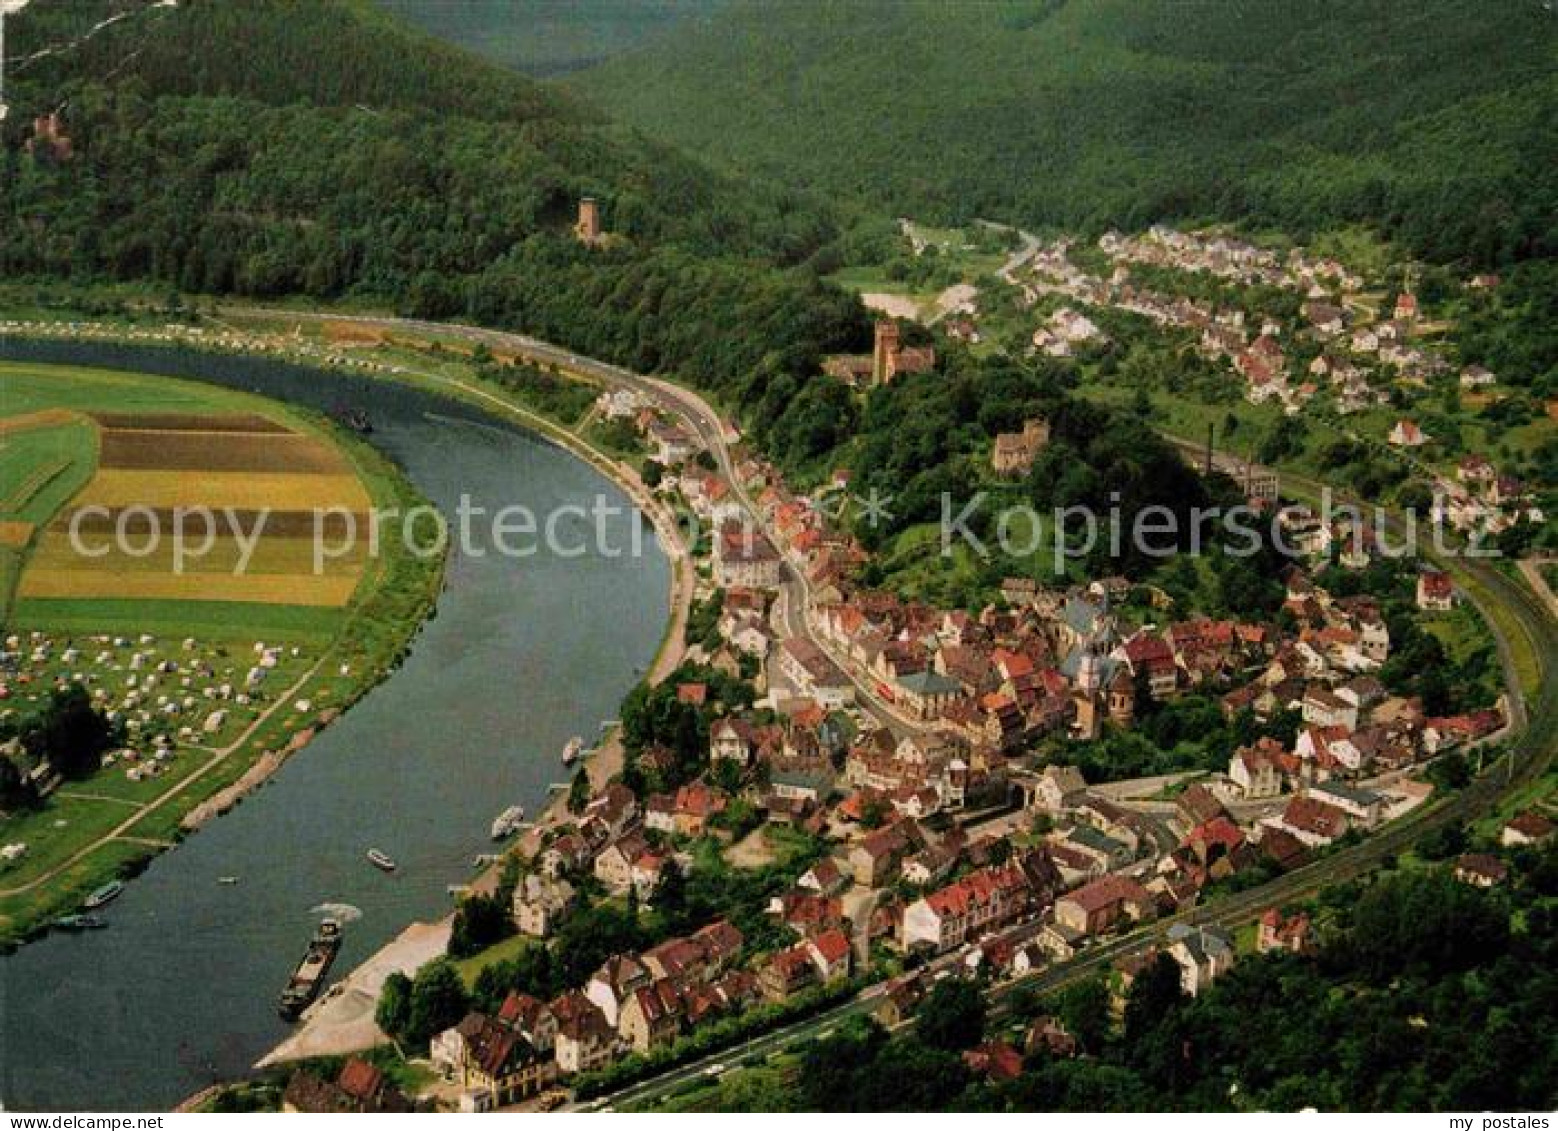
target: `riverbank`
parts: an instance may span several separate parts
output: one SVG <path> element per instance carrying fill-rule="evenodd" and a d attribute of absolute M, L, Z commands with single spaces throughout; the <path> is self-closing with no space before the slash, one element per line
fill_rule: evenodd
<path fill-rule="evenodd" d="M 289 641 L 303 644 L 304 659 L 282 664 L 285 681 L 241 727 L 206 746 L 196 737 L 182 743 L 168 773 L 125 781 L 119 771 L 105 768 L 84 782 L 70 784 L 6 821 L 7 840 L 38 845 L 0 878 L 0 942 L 8 948 L 40 937 L 52 919 L 76 907 L 85 895 L 110 879 L 136 876 L 153 858 L 241 800 L 398 665 L 433 608 L 443 578 L 444 554 L 421 557 L 399 548 L 398 542 L 368 568 L 348 604 Z M 56 624 L 35 602 L 7 615 L 7 631 L 25 633 L 38 628 L 63 641 L 137 628 L 241 655 L 259 640 L 287 638 L 288 618 L 267 616 L 268 606 L 254 606 L 253 625 L 235 604 L 224 617 L 203 601 L 153 602 L 157 622 L 134 623 L 134 603 L 104 601 L 112 622 L 95 622 L 92 601 L 68 602 L 70 615 Z M 328 442 L 341 456 L 376 507 L 406 510 L 426 502 L 393 463 L 321 414 L 194 382 L 175 382 L 158 375 L 152 379 L 182 406 L 205 399 L 215 406 L 256 407 Z M 97 370 L 29 356 L 24 368 L 128 388 L 125 370 Z M 0 338 L 0 352 L 19 357 L 25 344 Z"/>
<path fill-rule="evenodd" d="M 447 918 L 434 923 L 414 923 L 405 928 L 396 938 L 334 985 L 306 1012 L 304 1025 L 255 1064 L 261 1070 L 288 1061 L 360 1051 L 389 1041 L 375 1022 L 375 1012 L 384 983 L 394 972 L 412 977 L 420 967 L 447 952 L 452 921 Z"/>

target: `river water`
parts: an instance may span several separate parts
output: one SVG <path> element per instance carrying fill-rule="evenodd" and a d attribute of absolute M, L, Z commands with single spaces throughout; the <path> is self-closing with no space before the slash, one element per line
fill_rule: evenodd
<path fill-rule="evenodd" d="M 345 942 L 333 974 L 341 977 L 414 919 L 436 918 L 451 907 L 446 885 L 471 879 L 473 855 L 491 849 L 487 826 L 508 803 L 539 809 L 549 784 L 566 779 L 558 752 L 572 733 L 592 738 L 651 660 L 666 623 L 670 566 L 624 493 L 583 462 L 545 439 L 429 393 L 273 362 L 150 349 L 0 342 L 0 358 L 48 360 L 196 377 L 324 410 L 342 404 L 367 406 L 375 429 L 369 439 L 397 461 L 422 493 L 451 516 L 462 493 L 491 508 L 520 503 L 539 513 L 605 496 L 644 530 L 642 556 L 452 556 L 444 595 L 405 663 L 241 805 L 158 859 L 106 911 L 111 929 L 71 936 L 55 934 L 0 959 L 0 1097 L 6 1109 L 162 1110 L 215 1079 L 239 1075 L 288 1032 L 272 1005 L 326 903 L 351 905 Z M 393 876 L 377 872 L 363 857 L 369 846 L 384 848 L 401 866 Z"/>

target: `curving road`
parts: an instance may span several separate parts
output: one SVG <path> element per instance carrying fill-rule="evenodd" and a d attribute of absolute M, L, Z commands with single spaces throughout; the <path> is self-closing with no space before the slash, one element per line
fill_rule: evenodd
<path fill-rule="evenodd" d="M 1018 988 L 1048 992 L 1097 972 L 1120 958 L 1151 946 L 1170 923 L 1181 922 L 1232 927 L 1254 920 L 1265 909 L 1311 896 L 1324 888 L 1360 877 L 1414 844 L 1423 835 L 1451 823 L 1477 818 L 1494 810 L 1502 798 L 1543 774 L 1558 749 L 1558 624 L 1540 599 L 1483 559 L 1453 558 L 1439 560 L 1477 607 L 1494 634 L 1506 683 L 1510 741 L 1505 751 L 1465 789 L 1440 802 L 1424 805 L 1382 828 L 1360 843 L 1340 848 L 1282 877 L 1094 944 L 1076 958 L 995 988 L 991 995 L 999 1002 Z M 609 386 L 633 389 L 682 418 L 714 455 L 755 521 L 765 526 L 760 512 L 735 477 L 726 432 L 718 414 L 701 397 L 676 385 L 581 356 L 531 337 L 469 326 L 393 318 L 297 313 L 249 308 L 233 312 L 363 324 L 485 344 L 582 374 Z M 818 1035 L 848 1017 L 871 1009 L 881 985 L 806 1021 L 742 1043 L 624 1089 L 589 1105 L 595 1108 L 656 1099 L 700 1076 Z M 809 611 L 809 589 L 803 574 L 787 562 L 782 595 L 786 627 L 831 652 L 815 631 Z M 879 700 L 850 667 L 841 665 L 863 694 L 862 702 L 897 729 L 911 723 Z M 1532 655 L 1538 679 L 1529 697 L 1519 677 L 1516 649 Z M 1285 479 L 1318 489 L 1322 484 L 1284 472 Z M 1510 639 L 1510 627 L 1524 639 Z"/>

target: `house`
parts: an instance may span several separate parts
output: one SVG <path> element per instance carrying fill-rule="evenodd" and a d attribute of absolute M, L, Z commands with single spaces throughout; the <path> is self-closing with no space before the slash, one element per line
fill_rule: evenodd
<path fill-rule="evenodd" d="M 1227 810 L 1220 798 L 1207 786 L 1198 782 L 1185 789 L 1177 798 L 1175 805 L 1178 816 L 1187 824 L 1191 826 L 1199 825 L 1218 817 L 1227 817 Z"/>
<path fill-rule="evenodd" d="M 697 446 L 693 436 L 681 426 L 653 417 L 644 431 L 655 461 L 667 467 L 683 462 L 693 454 Z"/>
<path fill-rule="evenodd" d="M 759 970 L 759 985 L 765 998 L 772 1003 L 784 1003 L 818 981 L 818 970 L 807 942 L 802 942 L 773 954 Z"/>
<path fill-rule="evenodd" d="M 923 947 L 941 953 L 1009 922 L 1028 908 L 1031 893 L 1026 874 L 1015 863 L 979 870 L 910 904 L 905 910 L 901 932 L 902 945 L 907 950 Z"/>
<path fill-rule="evenodd" d="M 926 980 L 923 971 L 916 971 L 891 980 L 885 986 L 874 1015 L 878 1021 L 888 1028 L 895 1028 L 909 1019 L 926 992 Z"/>
<path fill-rule="evenodd" d="M 839 928 L 831 928 L 807 940 L 805 944 L 812 960 L 817 969 L 819 978 L 825 983 L 848 977 L 851 971 L 852 948 L 848 937 Z"/>
<path fill-rule="evenodd" d="M 1137 921 L 1151 917 L 1156 912 L 1152 895 L 1135 880 L 1120 875 L 1107 875 L 1060 897 L 1055 903 L 1054 914 L 1056 923 L 1084 935 L 1095 935 L 1106 931 L 1122 918 Z"/>
<path fill-rule="evenodd" d="M 517 1031 L 539 1051 L 549 1053 L 554 1050 L 558 1024 L 557 1019 L 547 1004 L 530 995 L 511 991 L 501 1004 L 496 1019 L 501 1023 Z"/>
<path fill-rule="evenodd" d="M 848 858 L 853 878 L 856 883 L 869 888 L 880 887 L 898 875 L 903 859 L 924 845 L 926 839 L 912 820 L 902 820 L 890 826 L 872 832 L 851 848 Z"/>
<path fill-rule="evenodd" d="M 551 842 L 540 854 L 538 861 L 542 875 L 554 879 L 579 871 L 591 862 L 592 858 L 589 844 L 578 833 L 564 833 Z"/>
<path fill-rule="evenodd" d="M 796 691 L 815 700 L 818 704 L 828 709 L 841 708 L 854 699 L 854 687 L 848 676 L 811 640 L 799 637 L 793 637 L 784 641 L 777 655 L 778 668 Z"/>
<path fill-rule="evenodd" d="M 1215 928 L 1177 923 L 1168 928 L 1167 937 L 1169 944 L 1167 953 L 1180 967 L 1182 991 L 1192 997 L 1198 996 L 1199 992 L 1232 966 L 1234 959 L 1234 949 L 1228 936 Z"/>
<path fill-rule="evenodd" d="M 1554 822 L 1545 816 L 1533 810 L 1527 810 L 1512 818 L 1502 829 L 1500 835 L 1500 845 L 1508 847 L 1540 846 L 1548 842 L 1553 836 L 1555 828 Z"/>
<path fill-rule="evenodd" d="M 727 588 L 735 586 L 757 589 L 774 589 L 779 586 L 781 570 L 780 555 L 765 534 L 739 522 L 732 522 L 721 527 L 714 540 L 714 577 L 716 585 Z"/>
<path fill-rule="evenodd" d="M 1051 813 L 1060 812 L 1073 800 L 1087 789 L 1087 783 L 1078 767 L 1067 765 L 1051 765 L 1046 767 L 1033 789 L 1032 804 Z"/>
<path fill-rule="evenodd" d="M 982 1044 L 962 1053 L 964 1062 L 971 1072 L 999 1081 L 1013 1080 L 1022 1074 L 1023 1064 L 1022 1055 L 1011 1045 L 1003 1040 Z"/>
<path fill-rule="evenodd" d="M 1370 790 L 1335 781 L 1313 783 L 1308 789 L 1308 795 L 1344 812 L 1350 818 L 1353 825 L 1363 829 L 1371 829 L 1378 824 L 1385 809 L 1386 801 L 1383 796 Z"/>
<path fill-rule="evenodd" d="M 649 844 L 641 832 L 628 833 L 611 843 L 596 856 L 593 869 L 594 875 L 614 894 L 620 895 L 637 886 L 635 868 L 641 858 L 650 854 Z"/>
<path fill-rule="evenodd" d="M 1364 753 L 1353 740 L 1353 733 L 1344 723 L 1330 726 L 1308 726 L 1300 734 L 1295 744 L 1294 753 L 1307 777 L 1318 771 L 1322 777 L 1343 771 L 1354 772 L 1362 769 Z"/>
<path fill-rule="evenodd" d="M 1410 448 L 1417 448 L 1427 443 L 1429 438 L 1413 421 L 1402 418 L 1393 427 L 1387 437 L 1387 442 L 1394 446 Z"/>
<path fill-rule="evenodd" d="M 608 1023 L 602 1011 L 584 994 L 574 991 L 555 999 L 549 1007 L 557 1019 L 555 1058 L 557 1067 L 562 1073 L 571 1074 L 587 1072 L 603 1066 L 614 1057 L 617 1044 L 614 1026 Z"/>
<path fill-rule="evenodd" d="M 583 992 L 584 996 L 600 1013 L 605 1024 L 612 1030 L 617 1029 L 621 1006 L 632 993 L 653 980 L 653 975 L 640 959 L 632 955 L 618 955 L 610 958 L 592 975 Z"/>
<path fill-rule="evenodd" d="M 1488 854 L 1474 853 L 1463 855 L 1457 859 L 1453 873 L 1455 879 L 1471 886 L 1487 889 L 1501 884 L 1508 878 L 1508 867 L 1498 858 Z"/>
<path fill-rule="evenodd" d="M 1301 912 L 1290 917 L 1284 917 L 1278 909 L 1272 908 L 1264 912 L 1258 924 L 1256 943 L 1257 952 L 1263 954 L 1277 950 L 1285 950 L 1297 954 L 1306 954 L 1312 949 L 1311 922 L 1308 915 Z"/>
<path fill-rule="evenodd" d="M 1416 593 L 1416 603 L 1419 608 L 1427 611 L 1446 612 L 1452 610 L 1454 593 L 1451 578 L 1447 573 L 1431 570 L 1425 570 L 1418 574 Z"/>
<path fill-rule="evenodd" d="M 752 754 L 752 727 L 743 720 L 726 717 L 716 721 L 710 729 L 710 758 L 713 763 L 723 760 L 732 761 L 743 767 L 750 765 Z"/>
<path fill-rule="evenodd" d="M 1282 789 L 1283 777 L 1277 757 L 1280 747 L 1274 751 L 1271 746 L 1263 742 L 1239 748 L 1231 758 L 1228 772 L 1230 780 L 1239 788 L 1246 800 L 1257 800 L 1278 796 Z"/>
<path fill-rule="evenodd" d="M 1358 705 L 1356 701 L 1317 685 L 1311 685 L 1307 691 L 1302 702 L 1302 716 L 1305 722 L 1320 727 L 1341 727 L 1348 731 L 1355 730 L 1358 722 Z"/>
<path fill-rule="evenodd" d="M 1313 797 L 1303 796 L 1292 798 L 1281 815 L 1265 819 L 1262 823 L 1285 831 L 1307 846 L 1313 847 L 1328 845 L 1348 831 L 1350 823 L 1346 813 Z"/>
<path fill-rule="evenodd" d="M 555 1064 L 543 1056 L 516 1030 L 484 1014 L 473 1012 L 451 1031 L 438 1035 L 435 1062 L 444 1068 L 459 1088 L 461 1109 L 469 1111 L 485 1111 L 515 1103 L 542 1090 L 555 1077 Z"/>
<path fill-rule="evenodd" d="M 305 1069 L 294 1072 L 282 1096 L 282 1110 L 289 1113 L 374 1114 L 413 1111 L 412 1105 L 394 1084 L 387 1079 L 379 1069 L 357 1057 L 349 1057 L 333 1082 Z"/>
<path fill-rule="evenodd" d="M 1040 1054 L 1053 1059 L 1072 1059 L 1080 1053 L 1080 1043 L 1057 1018 L 1046 1015 L 1035 1019 L 1030 1026 L 1025 1037 L 1025 1049 L 1029 1055 Z"/>
<path fill-rule="evenodd" d="M 574 889 L 566 880 L 547 878 L 541 875 L 529 874 L 516 884 L 512 900 L 512 914 L 520 933 L 537 938 L 548 938 L 572 908 L 575 894 Z"/>
<path fill-rule="evenodd" d="M 837 895 L 850 885 L 850 877 L 841 866 L 838 860 L 832 857 L 824 857 L 800 876 L 796 882 L 798 887 L 825 896 Z"/>
<path fill-rule="evenodd" d="M 618 1029 L 621 1037 L 638 1053 L 647 1053 L 656 1047 L 673 1042 L 683 1029 L 685 1010 L 682 992 L 677 982 L 670 978 L 661 978 L 649 985 L 638 988 L 625 1001 L 620 1012 Z"/>

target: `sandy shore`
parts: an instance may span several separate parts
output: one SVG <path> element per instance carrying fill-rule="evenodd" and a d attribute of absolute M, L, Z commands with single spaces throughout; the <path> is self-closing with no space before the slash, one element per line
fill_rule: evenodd
<path fill-rule="evenodd" d="M 448 919 L 437 923 L 414 923 L 336 986 L 306 1012 L 301 1028 L 258 1062 L 256 1068 L 308 1057 L 345 1054 L 389 1042 L 375 1022 L 374 1015 L 381 989 L 391 973 L 399 972 L 411 976 L 423 965 L 446 952 L 452 927 Z"/>

